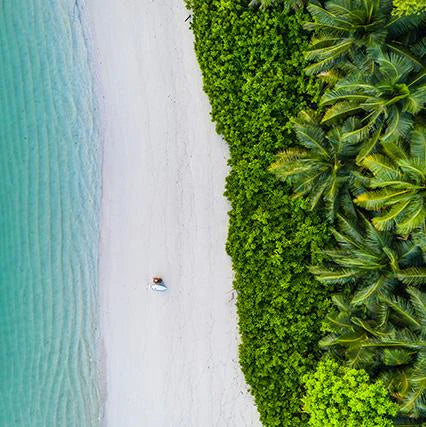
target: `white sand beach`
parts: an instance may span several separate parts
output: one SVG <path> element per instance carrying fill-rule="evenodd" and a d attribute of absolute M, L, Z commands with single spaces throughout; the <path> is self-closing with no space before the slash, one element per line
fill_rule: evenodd
<path fill-rule="evenodd" d="M 201 76 L 193 48 L 193 36 L 185 19 L 189 14 L 181 0 L 93 0 L 87 2 L 84 11 L 93 39 L 94 62 L 101 108 L 104 148 L 100 275 L 101 324 L 105 353 L 106 402 L 104 424 L 113 427 L 160 427 L 259 426 L 259 417 L 240 370 L 237 357 L 238 337 L 230 260 L 225 252 L 228 204 L 223 195 L 226 173 L 227 149 L 210 120 L 208 99 L 202 90 Z M 149 289 L 148 282 L 154 274 L 162 275 L 170 289 L 165 293 L 155 293 Z"/>

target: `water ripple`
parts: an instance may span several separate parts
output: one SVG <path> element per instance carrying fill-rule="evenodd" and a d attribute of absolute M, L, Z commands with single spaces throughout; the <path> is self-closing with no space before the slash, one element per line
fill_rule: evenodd
<path fill-rule="evenodd" d="M 96 129 L 92 83 L 83 31 L 73 0 L 4 0 L 0 5 L 0 118 L 0 302 L 0 425 L 5 427 L 98 426 L 100 411 L 100 396 L 97 370 L 96 297 L 100 191 L 100 144 Z"/>

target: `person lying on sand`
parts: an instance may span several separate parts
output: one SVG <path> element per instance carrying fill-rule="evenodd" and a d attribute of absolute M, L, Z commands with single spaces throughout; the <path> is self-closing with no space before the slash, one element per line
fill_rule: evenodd
<path fill-rule="evenodd" d="M 160 277 L 153 277 L 151 287 L 152 290 L 157 291 L 163 291 L 167 290 L 167 288 L 162 278 Z"/>

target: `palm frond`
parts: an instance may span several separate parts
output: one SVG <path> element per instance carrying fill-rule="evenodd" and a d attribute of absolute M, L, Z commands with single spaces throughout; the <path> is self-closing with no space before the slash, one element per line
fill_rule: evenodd
<path fill-rule="evenodd" d="M 382 287 L 386 285 L 387 281 L 386 277 L 380 276 L 377 280 L 370 284 L 358 290 L 353 297 L 351 301 L 352 304 L 356 305 L 365 303 L 368 299 L 376 295 L 382 288 Z"/>
<path fill-rule="evenodd" d="M 384 349 L 383 356 L 383 361 L 386 366 L 398 366 L 407 364 L 412 362 L 415 352 L 410 351 L 405 349 Z"/>
<path fill-rule="evenodd" d="M 387 296 L 383 294 L 379 294 L 379 299 L 390 307 L 402 323 L 406 323 L 409 327 L 420 330 L 422 327 L 422 322 L 417 318 L 416 313 L 414 308 L 409 301 L 403 298 L 395 296 Z"/>
<path fill-rule="evenodd" d="M 416 285 L 414 286 L 426 284 L 426 268 L 420 267 L 412 267 L 400 271 L 397 276 L 399 280 L 408 285 Z"/>

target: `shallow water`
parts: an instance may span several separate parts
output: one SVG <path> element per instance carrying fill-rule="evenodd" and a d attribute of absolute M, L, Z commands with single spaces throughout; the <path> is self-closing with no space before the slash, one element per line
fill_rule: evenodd
<path fill-rule="evenodd" d="M 93 89 L 87 52 L 76 0 L 2 0 L 0 4 L 0 280 L 0 426 L 48 427 L 53 426 L 95 426 L 99 424 L 100 402 L 96 349 L 97 339 L 97 319 L 96 308 L 101 162 L 100 146 L 94 115 Z"/>

